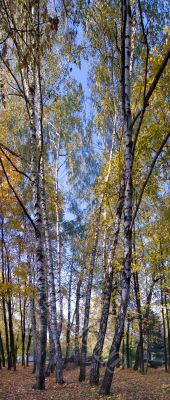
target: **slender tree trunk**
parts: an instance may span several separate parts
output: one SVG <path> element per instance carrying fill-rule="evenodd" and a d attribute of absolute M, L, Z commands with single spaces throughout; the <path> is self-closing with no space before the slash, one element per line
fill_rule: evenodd
<path fill-rule="evenodd" d="M 37 353 L 37 343 L 36 324 L 35 307 L 35 303 L 34 294 L 32 293 L 31 297 L 30 295 L 30 300 L 29 304 L 30 308 L 31 324 L 31 328 L 33 341 L 33 371 L 31 372 L 35 373 L 36 371 Z M 30 284 L 32 289 L 34 289 L 34 277 L 33 279 L 34 273 L 33 268 L 31 268 L 31 264 L 29 255 L 27 255 L 27 259 L 29 275 L 29 284 Z"/>
<path fill-rule="evenodd" d="M 130 352 L 129 341 L 129 337 L 130 323 L 128 319 L 127 323 L 126 338 L 126 365 L 129 370 L 130 367 Z"/>
<path fill-rule="evenodd" d="M 53 298 L 53 304 L 51 312 L 56 315 L 56 301 L 59 306 L 58 317 L 56 322 L 53 321 L 51 328 L 52 328 L 52 332 L 54 337 L 54 343 L 56 351 L 57 360 L 56 367 L 56 382 L 60 384 L 64 383 L 63 378 L 62 352 L 61 350 L 60 337 L 62 329 L 63 317 L 63 303 L 61 285 L 61 271 L 60 238 L 59 214 L 59 208 L 58 185 L 58 168 L 59 156 L 60 140 L 60 136 L 58 132 L 55 134 L 59 137 L 55 146 L 56 154 L 55 153 L 56 159 L 56 174 L 55 178 L 56 192 L 56 231 L 57 253 L 57 265 L 56 276 L 57 280 L 56 291 L 54 284 L 51 293 L 51 298 Z M 49 280 L 52 285 L 52 280 L 54 283 L 54 270 L 49 276 Z M 57 291 L 57 296 L 55 295 Z M 55 303 L 54 301 L 55 298 Z"/>
<path fill-rule="evenodd" d="M 166 314 L 167 331 L 168 337 L 168 369 L 170 373 L 170 323 L 169 312 L 167 302 L 167 298 L 165 293 L 164 299 Z"/>
<path fill-rule="evenodd" d="M 31 157 L 32 155 L 31 164 L 31 172 L 33 200 L 34 223 L 35 233 L 35 246 L 36 268 L 37 283 L 38 305 L 39 324 L 40 328 L 39 343 L 37 344 L 36 363 L 36 384 L 32 387 L 39 389 L 45 389 L 45 366 L 46 354 L 47 332 L 47 310 L 46 287 L 45 267 L 44 258 L 42 234 L 42 219 L 41 200 L 40 177 L 40 173 L 41 153 L 39 157 L 38 156 L 37 124 L 35 111 L 36 93 L 36 69 L 34 63 L 29 68 L 30 76 L 26 75 L 26 78 L 24 82 L 25 86 L 25 92 L 28 99 L 27 105 L 29 109 L 30 132 L 31 142 Z M 43 144 L 42 134 L 42 130 L 41 133 L 41 140 Z M 42 154 L 42 147 L 40 151 Z"/>
<path fill-rule="evenodd" d="M 22 353 L 22 360 L 21 362 L 23 367 L 25 367 L 25 315 L 26 301 L 25 297 L 23 298 L 19 292 L 19 300 L 20 318 L 20 325 L 21 333 Z M 21 258 L 21 253 L 20 244 L 20 240 L 19 243 L 19 251 L 18 260 L 18 264 L 20 264 Z M 18 286 L 19 284 L 19 276 L 18 278 Z M 25 281 L 25 285 L 26 287 L 26 283 Z"/>
<path fill-rule="evenodd" d="M 44 167 L 42 164 L 41 169 L 42 190 L 41 197 L 41 202 L 43 221 L 44 232 L 45 236 L 45 240 L 46 256 L 48 269 L 49 279 L 49 289 L 50 305 L 51 325 L 51 329 L 55 348 L 56 358 L 56 383 L 63 384 L 63 374 L 62 359 L 62 355 L 60 341 L 60 335 L 58 330 L 57 321 L 56 298 L 56 294 L 54 278 L 54 272 L 52 256 L 52 252 L 50 239 L 49 228 L 48 218 L 46 206 L 45 188 L 44 173 Z"/>
<path fill-rule="evenodd" d="M 161 278 L 161 310 L 162 314 L 163 330 L 164 344 L 164 348 L 165 364 L 165 369 L 166 373 L 168 369 L 168 360 L 167 353 L 166 336 L 166 327 L 165 316 L 164 303 L 164 299 L 162 285 L 163 281 Z"/>
<path fill-rule="evenodd" d="M 23 310 L 22 307 L 22 300 L 20 295 L 19 294 L 20 310 L 21 326 L 21 333 L 22 349 L 22 366 L 26 367 L 25 366 L 25 312 L 26 302 L 24 298 L 23 302 Z"/>
<path fill-rule="evenodd" d="M 97 249 L 99 231 L 99 227 L 101 214 L 101 204 L 100 206 L 97 217 L 95 233 L 94 237 L 94 241 L 92 251 L 90 265 L 88 278 L 88 282 L 86 295 L 85 308 L 84 320 L 82 336 L 82 345 L 81 352 L 80 367 L 80 371 L 79 380 L 80 382 L 85 380 L 86 372 L 86 362 L 87 346 L 88 332 L 89 322 L 90 308 L 91 294 L 93 278 L 94 268 Z"/>
<path fill-rule="evenodd" d="M 7 321 L 6 310 L 6 306 L 5 297 L 3 294 L 2 298 L 2 302 L 3 316 L 5 332 L 5 340 L 7 356 L 8 368 L 9 371 L 11 368 L 11 361 L 9 345 L 8 325 Z M 2 264 L 2 283 L 5 283 L 5 279 L 4 262 L 4 239 L 3 218 L 2 216 L 1 227 L 1 238 L 2 242 L 1 246 Z"/>
<path fill-rule="evenodd" d="M 71 268 L 70 275 L 69 284 L 68 301 L 68 319 L 67 324 L 66 341 L 66 349 L 65 362 L 66 364 L 70 356 L 70 344 L 71 326 L 71 297 L 72 283 L 73 265 L 74 264 L 71 264 Z"/>
<path fill-rule="evenodd" d="M 109 253 L 108 260 L 106 258 L 106 231 L 105 234 L 103 247 L 104 245 L 103 254 L 104 264 L 105 278 L 104 287 L 102 295 L 102 309 L 100 321 L 100 325 L 96 343 L 95 347 L 93 351 L 91 368 L 90 373 L 90 385 L 97 385 L 99 382 L 100 362 L 102 354 L 105 337 L 106 332 L 109 313 L 110 304 L 113 287 L 113 260 L 115 256 L 118 239 L 122 212 L 123 205 L 124 187 L 122 191 L 122 184 L 121 186 L 118 203 L 117 205 L 116 216 L 114 223 L 114 229 L 112 245 Z M 115 137 L 117 116 L 115 112 L 114 130 L 113 128 L 111 149 L 109 159 L 109 165 L 107 174 L 105 180 L 106 184 L 108 182 L 111 170 L 111 164 L 115 143 Z"/>
<path fill-rule="evenodd" d="M 26 87 L 26 93 L 28 93 L 29 105 L 30 134 L 31 138 L 32 172 L 31 176 L 32 182 L 33 201 L 35 234 L 35 244 L 36 266 L 37 285 L 38 303 L 39 327 L 40 327 L 39 342 L 37 347 L 36 372 L 36 383 L 33 388 L 41 389 L 45 389 L 45 366 L 46 354 L 47 332 L 47 309 L 46 286 L 45 264 L 43 248 L 42 220 L 41 197 L 41 190 L 40 167 L 42 159 L 43 145 L 42 118 L 43 120 L 42 100 L 39 96 L 39 91 L 37 87 L 37 82 L 36 77 L 38 73 L 37 68 L 40 68 L 39 62 L 37 66 L 32 62 L 28 84 Z M 36 88 L 38 92 L 38 102 L 40 102 L 41 116 L 41 144 L 39 156 L 38 158 L 39 137 L 37 137 L 39 132 L 39 125 L 37 128 L 36 101 Z M 32 10 L 33 14 L 36 10 Z"/>
<path fill-rule="evenodd" d="M 49 340 L 50 351 L 49 354 L 49 360 L 46 371 L 46 377 L 50 376 L 50 373 L 53 372 L 54 372 L 55 367 L 54 367 L 56 356 L 55 347 L 52 333 L 51 328 L 51 322 L 49 318 L 48 324 Z"/>
<path fill-rule="evenodd" d="M 134 370 L 136 370 L 137 372 L 138 368 L 140 361 L 140 340 L 137 345 L 135 356 Z"/>
<path fill-rule="evenodd" d="M 163 293 L 165 309 L 165 316 L 167 327 L 167 347 L 168 363 L 168 370 L 170 373 L 170 324 L 169 311 L 167 301 L 167 290 L 166 288 L 164 293 Z M 166 278 L 164 272 L 163 275 L 163 281 L 165 285 L 166 287 L 167 285 Z"/>
<path fill-rule="evenodd" d="M 133 334 L 134 330 L 133 329 L 133 325 L 134 321 L 132 317 L 131 323 L 131 327 L 130 338 L 130 368 L 132 368 L 132 355 L 133 341 Z"/>
<path fill-rule="evenodd" d="M 97 340 L 95 347 L 93 351 L 91 368 L 90 375 L 90 385 L 97 385 L 99 382 L 99 377 L 100 361 L 103 349 L 104 343 L 107 327 L 109 312 L 111 296 L 113 288 L 113 272 L 114 274 L 113 265 L 113 260 L 115 256 L 118 240 L 120 225 L 123 206 L 124 196 L 124 188 L 121 187 L 118 204 L 117 206 L 116 217 L 114 223 L 114 231 L 112 245 L 109 254 L 107 262 L 106 275 L 106 279 L 103 300 L 103 304 L 98 335 Z"/>
<path fill-rule="evenodd" d="M 38 301 L 40 330 L 39 343 L 38 342 L 36 365 L 36 381 L 35 388 L 40 389 L 45 389 L 45 367 L 46 353 L 47 331 L 47 319 L 46 286 L 44 258 L 43 250 L 42 233 L 42 221 L 41 198 L 40 193 L 39 180 L 37 152 L 37 148 L 36 129 L 33 123 L 31 133 L 32 155 L 32 175 L 33 187 L 34 209 L 34 223 L 36 228 L 35 233 L 36 262 L 37 287 L 38 297 Z M 33 112 L 33 120 L 35 117 L 34 110 Z"/>
<path fill-rule="evenodd" d="M 30 137 L 31 145 L 30 149 L 31 153 L 31 171 L 32 189 L 33 211 L 33 218 L 35 233 L 35 247 L 36 269 L 37 286 L 39 329 L 39 338 L 37 346 L 36 363 L 36 382 L 33 387 L 40 390 L 45 388 L 45 365 L 46 355 L 47 333 L 47 310 L 45 262 L 44 256 L 43 245 L 42 219 L 41 198 L 41 190 L 40 167 L 42 159 L 43 149 L 43 103 L 41 85 L 41 75 L 40 44 L 40 22 L 39 18 L 40 14 L 40 2 L 32 4 L 30 12 L 31 30 L 34 23 L 34 29 L 29 37 L 29 46 L 32 45 L 32 52 L 30 61 L 28 61 L 27 67 L 22 72 L 23 80 L 23 87 L 25 95 L 26 106 L 28 114 L 30 127 Z M 37 104 L 41 114 L 37 116 Z M 41 129 L 39 133 L 39 117 Z M 40 132 L 40 139 L 38 136 Z"/>
<path fill-rule="evenodd" d="M 80 357 L 79 342 L 79 334 L 80 330 L 79 317 L 79 313 L 80 295 L 80 286 L 79 281 L 77 285 L 76 296 L 76 301 L 75 316 L 76 320 L 75 325 L 75 361 L 79 366 L 80 361 Z"/>
<path fill-rule="evenodd" d="M 125 367 L 125 342 L 124 337 L 123 335 L 122 346 L 122 369 L 126 368 Z"/>
<path fill-rule="evenodd" d="M 56 290 L 57 294 L 56 299 L 58 306 L 57 326 L 59 338 L 61 334 L 63 321 L 63 302 L 61 286 L 61 264 L 60 243 L 60 228 L 59 207 L 59 192 L 58 188 L 59 180 L 58 174 L 59 164 L 59 160 L 60 140 L 60 135 L 56 130 L 57 140 L 55 146 L 55 184 L 56 204 L 56 241 L 57 253 L 56 274 L 56 279 L 57 283 L 56 286 Z"/>
<path fill-rule="evenodd" d="M 5 356 L 3 343 L 1 334 L 1 330 L 0 333 L 0 351 L 2 362 L 2 366 L 5 367 Z"/>
<path fill-rule="evenodd" d="M 143 325 L 142 314 L 141 305 L 140 290 L 139 283 L 138 272 L 137 271 L 133 273 L 134 287 L 136 302 L 136 306 L 138 314 L 139 328 L 139 341 L 136 352 L 135 364 L 134 365 L 134 370 L 137 370 L 139 365 L 141 373 L 144 374 L 144 353 L 143 334 Z M 135 255 L 136 253 L 136 239 L 135 224 L 134 227 L 134 235 L 133 248 Z M 136 265 L 136 257 L 134 261 Z"/>
<path fill-rule="evenodd" d="M 17 357 L 18 347 L 19 333 L 18 333 L 16 338 L 15 345 L 15 359 L 17 363 Z"/>
<path fill-rule="evenodd" d="M 13 326 L 12 309 L 11 304 L 11 300 L 10 295 L 7 301 L 8 312 L 8 316 L 9 330 L 10 344 L 11 358 L 12 362 L 12 366 L 15 372 L 16 368 L 16 357 L 15 348 L 14 337 Z"/>
<path fill-rule="evenodd" d="M 57 356 L 58 360 L 57 361 L 57 369 L 58 373 L 57 382 L 61 384 L 65 381 L 63 381 L 62 362 L 62 354 L 60 342 L 60 336 L 62 331 L 63 317 L 63 297 L 61 287 L 61 264 L 60 243 L 60 229 L 59 208 L 59 200 L 58 179 L 59 159 L 60 139 L 60 135 L 56 130 L 57 141 L 55 145 L 55 163 L 56 161 L 55 170 L 55 181 L 56 203 L 56 241 L 57 253 L 56 274 L 56 301 L 58 305 L 57 326 L 58 345 Z"/>
<path fill-rule="evenodd" d="M 5 340 L 7 356 L 8 370 L 12 369 L 11 368 L 11 361 L 9 345 L 9 341 L 8 328 L 6 312 L 5 300 L 3 296 L 2 301 L 3 315 L 5 331 Z"/>
<path fill-rule="evenodd" d="M 36 246 L 36 263 L 37 281 L 38 303 L 39 310 L 40 330 L 39 342 L 38 346 L 36 368 L 36 383 L 35 387 L 38 389 L 45 389 L 45 367 L 46 353 L 47 331 L 47 315 L 46 292 L 45 275 L 44 256 L 43 252 L 42 235 L 41 230 L 42 220 L 40 202 L 40 195 L 39 190 L 36 186 L 40 184 L 35 180 L 33 189 L 34 195 L 34 220 L 36 228 L 35 236 L 36 236 L 35 244 Z M 37 168 L 37 162 L 36 165 Z"/>
<path fill-rule="evenodd" d="M 144 319 L 144 331 L 146 332 L 147 344 L 147 358 L 146 373 L 147 375 L 148 367 L 148 362 L 150 358 L 150 335 L 149 318 L 150 308 L 153 291 L 156 280 L 154 279 L 155 275 L 156 274 L 153 274 L 152 281 L 149 291 L 147 295 L 146 305 Z"/>
<path fill-rule="evenodd" d="M 7 291 L 7 301 L 8 319 L 9 336 L 10 344 L 10 351 L 11 363 L 14 370 L 15 372 L 16 368 L 16 362 L 15 343 L 14 338 L 13 323 L 13 319 L 12 306 L 11 295 L 10 291 Z M 7 273 L 7 282 L 10 283 L 11 281 L 10 265 L 9 260 L 8 252 L 6 247 L 5 245 L 6 255 Z"/>
<path fill-rule="evenodd" d="M 75 340 L 74 338 L 75 344 L 75 361 L 79 366 L 80 360 L 80 354 L 79 343 L 80 325 L 80 308 L 79 310 L 80 304 L 80 293 L 83 277 L 82 271 L 81 270 L 80 275 L 77 284 L 76 293 L 76 297 L 75 314 Z"/>
<path fill-rule="evenodd" d="M 134 369 L 137 370 L 138 368 L 138 366 L 140 366 L 140 370 L 143 374 L 144 372 L 144 358 L 143 339 L 143 325 L 141 307 L 140 296 L 139 281 L 138 276 L 138 272 L 134 272 L 136 273 L 133 273 L 134 285 L 135 292 L 136 304 L 138 314 L 139 326 L 139 341 L 136 352 L 136 356 L 135 360 Z"/>
<path fill-rule="evenodd" d="M 22 358 L 23 366 L 25 366 L 25 347 L 26 331 L 26 325 L 25 327 L 26 323 L 26 300 L 24 297 L 23 304 L 23 325 L 22 340 Z M 26 283 L 25 281 L 25 285 L 26 287 Z"/>
<path fill-rule="evenodd" d="M 30 366 L 29 365 L 29 352 L 31 344 L 32 337 L 32 333 L 31 329 L 29 330 L 28 341 L 26 351 L 26 367 Z"/>
<path fill-rule="evenodd" d="M 119 351 L 124 330 L 124 326 L 128 304 L 130 291 L 131 267 L 132 241 L 132 230 L 131 226 L 132 222 L 132 178 L 131 174 L 132 158 L 132 140 L 131 117 L 130 94 L 130 67 L 131 45 L 131 9 L 129 0 L 121 0 L 122 22 L 122 46 L 121 50 L 122 58 L 122 104 L 124 123 L 124 139 L 125 143 L 124 158 L 125 188 L 124 207 L 124 267 L 122 279 L 122 294 L 120 307 L 117 318 L 114 338 L 111 347 L 104 377 L 100 390 L 101 394 L 109 395 L 114 371 L 119 355 Z"/>

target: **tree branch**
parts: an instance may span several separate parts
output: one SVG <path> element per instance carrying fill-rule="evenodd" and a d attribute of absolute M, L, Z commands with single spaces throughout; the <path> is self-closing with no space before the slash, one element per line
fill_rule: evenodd
<path fill-rule="evenodd" d="M 2 61 L 6 68 L 9 72 L 12 77 L 17 85 L 18 89 L 22 96 L 23 95 L 24 95 L 23 91 L 16 77 L 12 71 L 8 63 L 8 61 L 7 63 L 0 52 L 0 57 Z"/>
<path fill-rule="evenodd" d="M 8 184 L 10 188 L 14 194 L 16 198 L 24 212 L 27 217 L 31 223 L 35 231 L 36 231 L 36 227 L 33 220 L 32 219 L 25 207 L 18 195 L 11 183 L 8 176 L 3 163 L 1 157 L 0 158 L 0 163 Z"/>
<path fill-rule="evenodd" d="M 16 171 L 17 172 L 23 175 L 32 182 L 32 180 L 29 175 L 28 175 L 22 171 L 18 169 L 18 168 L 13 162 L 10 158 L 4 151 L 1 146 L 1 150 L 4 155 L 8 161 L 9 161 Z"/>
<path fill-rule="evenodd" d="M 163 148 L 167 142 L 170 136 L 170 131 L 169 131 L 166 136 L 162 142 L 162 143 L 155 156 L 151 164 L 147 177 L 146 177 L 141 190 L 134 214 L 132 220 L 131 229 L 133 225 L 138 211 L 142 200 L 143 194 L 144 192 L 150 177 L 152 173 L 157 160 L 159 156 L 160 155 Z"/>
<path fill-rule="evenodd" d="M 14 151 L 10 149 L 8 148 L 10 147 L 8 147 L 2 143 L 0 141 L 0 147 L 2 147 L 3 148 L 16 157 L 19 158 L 27 163 L 28 163 L 30 162 L 19 155 Z"/>
<path fill-rule="evenodd" d="M 158 70 L 148 91 L 145 97 L 145 106 L 148 106 L 148 102 L 152 94 L 155 89 L 160 78 L 169 60 L 170 56 L 170 46 L 167 52 L 164 57 L 164 59 Z"/>
<path fill-rule="evenodd" d="M 131 129 L 132 129 L 135 123 L 143 111 L 145 112 L 146 108 L 149 104 L 148 103 L 151 96 L 156 87 L 159 80 L 169 60 L 170 56 L 170 47 L 167 51 L 166 55 L 165 53 L 164 59 L 159 67 L 159 68 L 147 93 L 144 100 L 144 109 L 137 111 L 139 112 L 134 117 L 131 124 Z"/>

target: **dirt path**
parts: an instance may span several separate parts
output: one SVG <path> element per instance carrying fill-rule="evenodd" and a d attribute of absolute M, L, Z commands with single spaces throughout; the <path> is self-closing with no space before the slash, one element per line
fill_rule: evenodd
<path fill-rule="evenodd" d="M 74 369 L 70 371 L 65 371 L 65 379 L 66 383 L 62 386 L 56 385 L 54 375 L 46 379 L 46 390 L 41 392 L 32 389 L 32 386 L 35 381 L 35 377 L 32 373 L 30 368 L 24 368 L 18 367 L 16 372 L 8 371 L 5 369 L 0 370 L 0 400 L 80 400 L 84 399 L 97 400 L 104 398 L 98 394 L 98 389 L 94 388 L 91 388 L 87 381 L 84 383 L 78 383 L 78 369 Z M 106 398 L 108 399 L 115 400 L 170 400 L 170 374 L 166 374 L 162 369 L 157 370 L 149 370 L 147 377 L 131 370 L 120 370 L 115 374 L 112 389 L 112 394 Z"/>

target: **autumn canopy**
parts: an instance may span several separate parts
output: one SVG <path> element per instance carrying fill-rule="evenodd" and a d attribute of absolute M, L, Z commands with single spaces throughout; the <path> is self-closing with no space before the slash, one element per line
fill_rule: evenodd
<path fill-rule="evenodd" d="M 117 393 L 116 384 L 122 369 L 132 368 L 145 375 L 153 367 L 170 372 L 170 275 L 168 267 L 169 255 L 169 216 L 168 175 L 169 161 L 168 144 L 170 135 L 169 124 L 169 60 L 170 56 L 168 19 L 169 13 L 167 0 L 88 0 L 0 0 L 0 368 L 2 373 L 8 369 L 5 376 L 10 379 L 11 370 L 17 371 L 29 366 L 34 373 L 34 389 L 41 390 L 46 388 L 46 377 L 54 373 L 58 397 L 69 377 L 66 372 L 68 364 L 70 369 L 78 371 L 77 383 L 82 389 L 85 378 L 101 395 L 109 395 L 113 380 L 113 392 Z M 127 376 L 133 380 L 133 370 Z M 23 373 L 26 380 L 28 367 Z"/>

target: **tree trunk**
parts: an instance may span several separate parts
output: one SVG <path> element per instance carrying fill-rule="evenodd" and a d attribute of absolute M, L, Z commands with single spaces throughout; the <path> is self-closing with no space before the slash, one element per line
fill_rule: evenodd
<path fill-rule="evenodd" d="M 31 177 L 32 181 L 33 203 L 35 233 L 35 245 L 36 267 L 37 286 L 38 302 L 38 311 L 40 332 L 39 337 L 39 342 L 37 347 L 36 362 L 36 383 L 33 388 L 41 389 L 45 389 L 45 366 L 46 354 L 47 332 L 47 309 L 46 286 L 45 264 L 43 248 L 42 221 L 41 196 L 41 192 L 40 167 L 42 159 L 43 145 L 42 118 L 43 120 L 42 100 L 39 96 L 39 91 L 37 87 L 37 82 L 36 77 L 38 73 L 37 68 L 41 68 L 32 61 L 32 65 L 30 65 L 30 74 L 28 84 L 26 88 L 26 93 L 28 93 L 29 103 L 29 109 L 30 131 L 31 140 L 32 172 Z M 36 101 L 37 91 L 38 93 L 38 102 L 40 102 L 41 116 L 41 144 L 40 153 L 38 157 L 39 140 L 38 136 L 39 130 L 39 122 L 37 128 Z M 34 14 L 34 6 L 32 11 Z"/>
<path fill-rule="evenodd" d="M 3 295 L 2 300 L 3 316 L 5 331 L 5 340 L 7 356 L 8 370 L 12 369 L 11 368 L 11 360 L 10 356 L 9 341 L 8 328 L 6 312 L 5 299 Z"/>
<path fill-rule="evenodd" d="M 10 295 L 7 301 L 8 312 L 8 316 L 9 330 L 10 344 L 10 348 L 11 356 L 12 366 L 15 372 L 16 368 L 16 359 L 15 346 L 14 339 L 13 324 L 12 313 L 11 300 Z"/>
<path fill-rule="evenodd" d="M 68 302 L 68 320 L 67 324 L 66 341 L 66 349 L 65 362 L 66 364 L 70 356 L 70 344 L 71 326 L 71 296 L 72 282 L 73 264 L 71 264 L 71 269 L 70 274 L 69 285 Z"/>
<path fill-rule="evenodd" d="M 152 281 L 149 291 L 147 295 L 146 306 L 144 318 L 144 331 L 146 332 L 147 344 L 147 357 L 146 374 L 148 370 L 148 362 L 150 358 L 150 330 L 148 320 L 149 322 L 149 317 L 150 307 L 153 291 L 154 286 L 156 281 L 155 280 L 154 278 L 155 274 L 153 274 Z"/>
<path fill-rule="evenodd" d="M 32 334 L 31 329 L 30 329 L 28 337 L 28 341 L 26 351 L 26 367 L 30 366 L 29 365 L 29 352 L 31 344 L 32 336 Z"/>
<path fill-rule="evenodd" d="M 162 305 L 161 310 L 162 314 L 163 330 L 164 345 L 164 349 L 165 365 L 165 370 L 167 373 L 168 367 L 168 360 L 167 353 L 166 336 L 166 325 L 165 318 L 164 303 L 164 299 L 162 285 L 163 281 L 161 278 L 161 307 Z"/>
<path fill-rule="evenodd" d="M 50 374 L 52 371 L 53 373 L 55 368 L 54 367 L 56 356 L 55 348 L 54 344 L 53 337 L 50 324 L 50 320 L 49 319 L 48 324 L 49 338 L 50 352 L 49 356 L 49 360 L 46 371 L 46 377 L 50 376 Z"/>
<path fill-rule="evenodd" d="M 47 331 L 47 309 L 46 300 L 45 275 L 44 260 L 42 240 L 41 227 L 41 214 L 39 193 L 37 193 L 37 200 L 35 203 L 34 213 L 35 218 L 35 222 L 37 227 L 36 232 L 36 261 L 37 283 L 38 300 L 39 314 L 39 319 L 40 331 L 38 347 L 37 351 L 36 368 L 36 383 L 35 387 L 38 389 L 45 389 L 45 367 L 46 353 Z"/>
<path fill-rule="evenodd" d="M 59 338 L 61 334 L 63 321 L 63 300 L 61 286 L 61 264 L 60 243 L 60 229 L 59 208 L 59 195 L 58 186 L 59 182 L 58 180 L 59 160 L 60 140 L 60 134 L 56 131 L 57 138 L 58 136 L 57 141 L 55 145 L 55 152 L 56 150 L 55 159 L 55 164 L 56 162 L 55 169 L 55 183 L 56 203 L 56 245 L 57 249 L 56 278 L 57 283 L 56 288 L 57 296 L 56 298 L 58 306 L 58 311 L 57 326 Z"/>
<path fill-rule="evenodd" d="M 136 273 L 133 273 L 134 285 L 135 292 L 136 304 L 138 314 L 139 326 L 139 341 L 136 352 L 136 356 L 135 360 L 134 369 L 137 370 L 139 365 L 141 373 L 144 373 L 144 358 L 143 339 L 143 325 L 141 308 L 140 293 L 139 285 L 138 272 L 134 272 Z"/>
<path fill-rule="evenodd" d="M 167 300 L 166 295 L 165 293 L 165 301 L 166 317 L 167 328 L 168 338 L 168 369 L 170 373 L 170 323 L 169 312 L 167 304 Z"/>
<path fill-rule="evenodd" d="M 129 337 L 130 323 L 128 319 L 127 323 L 126 338 L 126 365 L 129 370 L 130 367 L 130 354 L 129 341 Z"/>
<path fill-rule="evenodd" d="M 2 298 L 2 302 L 3 316 L 5 332 L 5 342 L 7 355 L 8 369 L 9 371 L 11 368 L 11 361 L 9 345 L 8 325 L 7 321 L 6 310 L 5 296 L 3 294 Z M 1 246 L 2 264 L 2 283 L 5 283 L 5 279 L 4 264 L 4 240 L 3 217 L 1 217 L 1 239 L 2 243 Z"/>
<path fill-rule="evenodd" d="M 13 322 L 12 303 L 11 299 L 11 295 L 10 291 L 7 291 L 7 301 L 8 319 L 9 336 L 10 346 L 10 350 L 11 364 L 15 372 L 16 368 L 16 361 L 15 344 L 14 339 Z M 10 267 L 9 260 L 8 252 L 6 247 L 5 245 L 6 254 L 7 272 L 7 282 L 10 283 L 11 279 Z"/>
<path fill-rule="evenodd" d="M 120 307 L 117 318 L 114 338 L 111 347 L 105 373 L 100 392 L 106 395 L 110 393 L 111 384 L 115 367 L 119 357 L 119 351 L 124 330 L 124 326 L 128 304 L 130 291 L 131 267 L 132 241 L 132 180 L 131 172 L 132 160 L 132 138 L 131 117 L 130 94 L 130 67 L 131 45 L 131 9 L 129 0 L 121 0 L 122 24 L 122 46 L 121 50 L 122 58 L 122 104 L 124 124 L 124 139 L 125 143 L 124 156 L 125 190 L 124 205 L 124 266 L 122 280 L 122 294 Z"/>
<path fill-rule="evenodd" d="M 167 301 L 167 295 L 165 290 L 164 297 L 164 301 L 166 313 L 166 320 L 167 328 L 168 344 L 168 370 L 170 373 L 170 324 L 169 311 Z M 163 274 L 163 280 L 166 285 L 166 281 L 165 274 Z"/>
<path fill-rule="evenodd" d="M 144 374 L 144 353 L 143 334 L 143 324 L 142 315 L 141 304 L 140 291 L 139 282 L 138 273 L 137 271 L 133 273 L 134 287 L 135 292 L 136 304 L 138 314 L 139 326 L 139 341 L 136 352 L 135 364 L 134 365 L 134 370 L 137 370 L 139 365 L 141 373 Z M 133 248 L 135 255 L 136 253 L 136 240 L 135 223 L 134 226 L 134 235 Z M 135 263 L 136 265 L 136 256 L 134 261 Z"/>
<path fill-rule="evenodd" d="M 20 293 L 19 295 L 20 311 L 21 328 L 21 333 L 22 349 L 22 366 L 25 367 L 25 310 L 26 304 L 25 297 L 23 300 L 23 310 L 22 307 L 22 301 Z"/>
<path fill-rule="evenodd" d="M 109 254 L 107 262 L 106 275 L 106 280 L 103 298 L 103 304 L 98 335 L 97 340 L 95 347 L 93 351 L 91 368 L 90 375 L 90 385 L 97 385 L 99 382 L 99 377 L 100 361 L 102 353 L 107 327 L 109 312 L 111 296 L 113 288 L 113 260 L 115 256 L 118 240 L 120 225 L 123 206 L 124 196 L 124 186 L 123 189 L 121 188 L 119 199 L 117 207 L 116 216 L 114 223 L 114 231 L 112 245 Z"/>
<path fill-rule="evenodd" d="M 36 329 L 36 325 L 35 306 L 35 302 L 34 295 L 32 292 L 32 294 L 30 297 L 30 304 L 29 302 L 30 308 L 31 324 L 31 328 L 33 340 L 33 371 L 31 372 L 35 373 L 36 371 L 37 353 L 37 340 Z M 27 255 L 27 259 L 29 275 L 29 284 L 30 284 L 32 289 L 34 289 L 34 272 L 32 267 L 31 269 L 31 264 L 29 255 Z"/>
<path fill-rule="evenodd" d="M 2 362 L 2 366 L 5 367 L 5 359 L 4 348 L 1 334 L 1 330 L 0 333 L 0 351 Z"/>
<path fill-rule="evenodd" d="M 80 312 L 79 308 L 80 302 L 80 291 L 82 283 L 82 281 L 81 272 L 80 275 L 77 285 L 76 294 L 76 298 L 75 315 L 75 351 L 75 361 L 79 366 L 80 360 L 79 341 L 80 325 Z"/>
<path fill-rule="evenodd" d="M 56 294 L 54 278 L 54 272 L 52 256 L 52 252 L 50 239 L 49 228 L 48 218 L 46 206 L 45 184 L 44 175 L 44 167 L 45 166 L 41 165 L 41 179 L 42 185 L 41 202 L 43 221 L 43 225 L 45 237 L 45 241 L 46 255 L 48 269 L 49 281 L 49 289 L 50 305 L 51 327 L 56 356 L 56 383 L 63 384 L 63 376 L 62 359 L 62 355 L 60 341 L 60 336 L 57 324 L 57 320 L 56 299 Z"/>
<path fill-rule="evenodd" d="M 124 337 L 123 335 L 122 346 L 122 369 L 126 368 L 125 367 L 125 342 Z"/>
<path fill-rule="evenodd" d="M 91 294 L 93 278 L 94 268 L 97 249 L 99 231 L 99 227 L 101 214 L 101 204 L 100 206 L 97 217 L 95 233 L 94 237 L 94 241 L 92 251 L 90 265 L 88 278 L 88 282 L 86 295 L 85 308 L 84 320 L 82 336 L 82 345 L 81 352 L 80 367 L 80 371 L 79 380 L 80 382 L 85 380 L 86 370 L 86 362 L 87 346 L 88 332 L 89 322 L 90 308 Z"/>
<path fill-rule="evenodd" d="M 60 238 L 59 215 L 59 209 L 58 186 L 58 168 L 59 156 L 60 140 L 60 136 L 57 131 L 55 135 L 59 137 L 55 146 L 56 155 L 56 174 L 55 178 L 56 194 L 56 231 L 57 253 L 57 265 L 56 276 L 57 284 L 55 290 L 54 279 L 54 270 L 50 269 L 49 278 L 50 288 L 49 286 L 50 298 L 52 323 L 51 326 L 53 337 L 56 353 L 56 382 L 60 384 L 64 383 L 63 378 L 62 352 L 61 350 L 60 337 L 62 329 L 63 317 L 63 303 L 61 287 L 61 263 L 60 256 L 61 258 L 60 251 Z M 56 321 L 56 313 L 56 301 L 59 306 L 58 317 Z M 57 291 L 57 296 L 55 295 Z"/>
<path fill-rule="evenodd" d="M 134 370 L 136 370 L 137 372 L 138 368 L 140 361 L 140 342 L 139 340 L 137 347 L 135 357 Z"/>

